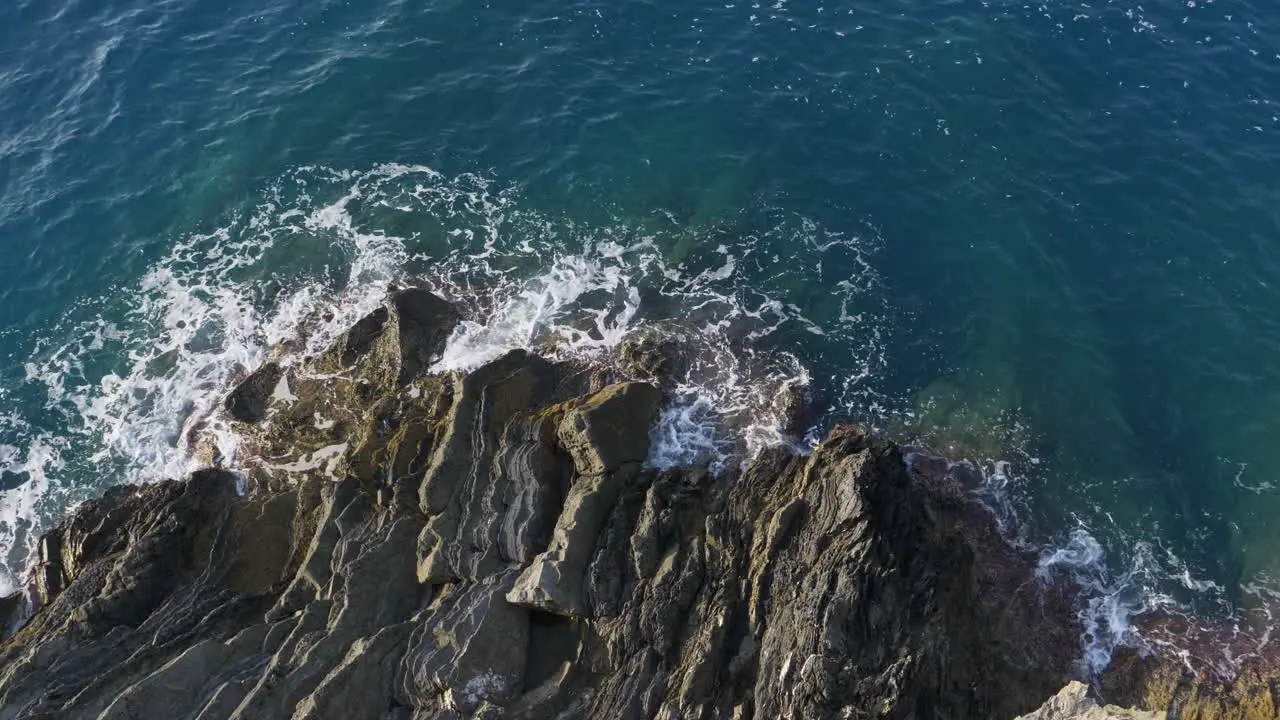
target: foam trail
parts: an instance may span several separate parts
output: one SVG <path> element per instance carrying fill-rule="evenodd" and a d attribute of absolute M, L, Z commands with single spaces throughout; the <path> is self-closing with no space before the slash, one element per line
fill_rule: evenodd
<path fill-rule="evenodd" d="M 1065 571 L 1082 590 L 1086 599 L 1079 615 L 1083 630 L 1083 650 L 1082 665 L 1090 677 L 1097 677 L 1105 669 L 1115 648 L 1129 640 L 1132 630 L 1131 619 L 1138 609 L 1129 595 L 1128 578 L 1111 578 L 1106 568 L 1104 551 L 1101 545 L 1087 529 L 1082 527 L 1072 531 L 1063 545 L 1046 548 L 1038 563 L 1037 574 L 1043 581 L 1048 581 L 1054 571 Z"/>
<path fill-rule="evenodd" d="M 32 440 L 25 451 L 6 445 L 0 446 L 0 475 L 8 474 L 21 475 L 27 478 L 24 484 L 0 494 L 0 549 L 6 562 L 0 568 L 0 595 L 9 595 L 19 587 L 19 576 L 9 568 L 22 568 L 34 550 L 34 539 L 28 539 L 39 518 L 47 512 L 50 504 L 56 501 L 51 492 L 55 487 L 49 477 L 61 464 L 61 457 L 54 438 L 42 436 Z"/>

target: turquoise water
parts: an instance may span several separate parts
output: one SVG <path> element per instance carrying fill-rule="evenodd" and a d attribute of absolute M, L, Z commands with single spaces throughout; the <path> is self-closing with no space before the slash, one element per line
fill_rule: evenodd
<path fill-rule="evenodd" d="M 216 403 L 219 389 L 302 323 L 319 324 L 318 342 L 374 304 L 385 283 L 412 273 L 454 298 L 483 297 L 449 361 L 462 368 L 503 348 L 558 337 L 577 352 L 594 353 L 639 326 L 662 324 L 700 349 L 654 460 L 669 463 L 727 450 L 726 429 L 744 430 L 755 444 L 780 440 L 755 420 L 778 385 L 796 377 L 808 385 L 815 427 L 852 419 L 979 463 L 1017 538 L 1077 572 L 1090 589 L 1097 632 L 1114 640 L 1127 612 L 1154 605 L 1218 617 L 1265 607 L 1280 570 L 1280 364 L 1272 362 L 1280 342 L 1280 22 L 1260 2 L 851 2 L 835 3 L 367 2 L 29 2 L 0 6 L 0 545 L 11 587 L 39 530 L 107 484 L 175 476 L 185 469 L 184 426 Z"/>

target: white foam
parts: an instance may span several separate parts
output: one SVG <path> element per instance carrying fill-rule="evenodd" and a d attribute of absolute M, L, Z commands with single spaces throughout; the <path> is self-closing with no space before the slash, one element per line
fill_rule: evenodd
<path fill-rule="evenodd" d="M 1094 537 L 1084 528 L 1078 528 L 1070 534 L 1066 543 L 1059 547 L 1049 549 L 1040 559 L 1037 566 L 1037 575 L 1047 581 L 1053 570 L 1064 568 L 1075 570 L 1083 568 L 1094 569 L 1103 559 L 1104 555 L 1102 547 Z"/>
<path fill-rule="evenodd" d="M 685 466 L 712 466 L 717 470 L 728 451 L 727 444 L 717 410 L 710 399 L 695 394 L 679 397 L 662 412 L 651 432 L 652 451 L 648 460 L 650 465 L 661 469 Z"/>
<path fill-rule="evenodd" d="M 1086 528 L 1080 527 L 1071 532 L 1063 544 L 1046 548 L 1039 561 L 1036 574 L 1044 581 L 1048 581 L 1054 571 L 1065 571 L 1081 589 L 1084 597 L 1084 604 L 1079 613 L 1083 636 L 1083 654 L 1081 663 L 1088 676 L 1096 677 L 1106 668 L 1116 647 L 1129 640 L 1132 631 L 1131 618 L 1141 609 L 1135 604 L 1129 577 L 1113 578 L 1107 570 L 1103 547 Z"/>
<path fill-rule="evenodd" d="M 0 558 L 7 562 L 0 569 L 0 595 L 9 595 L 18 588 L 20 580 L 19 573 L 34 552 L 36 538 L 32 536 L 31 529 L 39 524 L 39 519 L 49 513 L 49 506 L 57 501 L 50 492 L 56 488 L 49 475 L 62 465 L 57 439 L 46 435 L 41 435 L 32 439 L 24 450 L 6 445 L 0 447 L 0 472 L 24 475 L 28 478 L 25 483 L 0 494 Z"/>
<path fill-rule="evenodd" d="M 439 361 L 431 368 L 435 372 L 472 370 L 514 349 L 533 349 L 553 340 L 550 354 L 583 356 L 614 347 L 633 329 L 631 325 L 640 302 L 638 289 L 633 283 L 623 257 L 598 254 L 594 256 L 572 255 L 554 260 L 550 269 L 515 289 L 505 288 L 497 290 L 496 307 L 480 320 L 464 320 L 455 331 Z M 596 307 L 581 302 L 584 296 L 596 292 L 606 293 L 610 298 Z M 584 314 L 591 319 L 585 328 L 575 313 Z"/>

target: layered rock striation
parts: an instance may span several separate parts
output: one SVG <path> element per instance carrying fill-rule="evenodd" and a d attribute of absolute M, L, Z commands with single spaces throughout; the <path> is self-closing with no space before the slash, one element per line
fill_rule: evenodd
<path fill-rule="evenodd" d="M 79 509 L 44 538 L 28 591 L 35 613 L 0 646 L 0 718 L 808 718 L 1011 718 L 1034 710 L 1073 677 L 1080 652 L 1073 591 L 1067 582 L 1036 579 L 1035 558 L 1004 543 L 989 515 L 939 463 L 907 466 L 901 449 L 854 426 L 836 427 L 810 456 L 769 450 L 740 471 L 714 476 L 700 468 L 646 468 L 650 428 L 663 403 L 658 350 L 627 347 L 627 358 L 608 369 L 576 367 L 515 350 L 469 373 L 429 373 L 459 316 L 448 304 L 420 289 L 400 290 L 318 357 L 278 359 L 249 375 L 228 397 L 225 410 L 244 436 L 235 472 L 214 466 L 165 484 L 116 487 Z"/>

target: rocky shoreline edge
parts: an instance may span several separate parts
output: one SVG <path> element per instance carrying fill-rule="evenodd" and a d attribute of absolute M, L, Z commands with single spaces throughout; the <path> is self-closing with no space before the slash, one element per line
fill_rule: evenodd
<path fill-rule="evenodd" d="M 220 467 L 213 418 L 191 425 L 185 439 L 209 467 L 165 484 L 115 487 L 82 506 L 44 537 L 26 592 L 0 600 L 6 635 L 0 647 L 0 718 L 940 718 L 1277 718 L 1280 679 L 1275 658 L 1250 657 L 1232 679 L 1196 671 L 1181 658 L 1122 649 L 1091 688 L 1078 682 L 1081 631 L 1076 590 L 1065 577 L 1038 577 L 1036 556 L 1013 548 L 949 462 L 905 461 L 903 449 L 856 426 L 836 426 L 809 456 L 769 449 L 740 471 L 711 475 L 705 468 L 648 469 L 649 430 L 663 402 L 664 377 L 677 357 L 653 337 L 622 345 L 613 362 L 588 368 L 515 350 L 469 373 L 430 374 L 460 316 L 450 304 L 422 289 L 392 290 L 383 304 L 316 357 L 291 358 L 287 347 L 231 390 L 224 411 L 241 439 L 235 473 Z"/>

